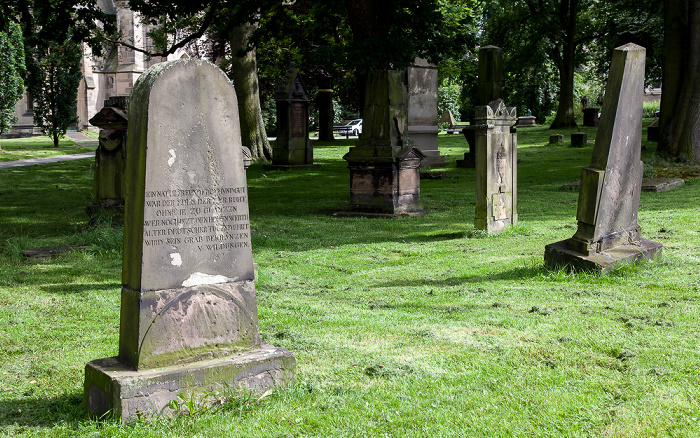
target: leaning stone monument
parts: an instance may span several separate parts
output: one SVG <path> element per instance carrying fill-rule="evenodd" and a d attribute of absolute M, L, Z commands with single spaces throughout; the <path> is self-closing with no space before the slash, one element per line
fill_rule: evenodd
<path fill-rule="evenodd" d="M 549 266 L 565 266 L 587 270 L 604 271 L 618 263 L 660 257 L 662 249 L 661 244 L 641 238 L 641 229 L 637 223 L 637 218 L 643 170 L 643 165 L 640 156 L 643 87 L 644 83 L 645 49 L 634 44 L 628 44 L 614 49 L 601 117 L 590 166 L 583 168 L 580 187 L 577 216 L 578 228 L 573 238 L 547 245 L 545 249 L 545 263 Z"/>
<path fill-rule="evenodd" d="M 477 71 L 478 75 L 477 80 L 477 90 L 476 107 L 488 106 L 492 102 L 502 98 L 503 84 L 502 57 L 502 49 L 491 45 L 480 47 Z M 462 131 L 469 146 L 469 151 L 465 153 L 463 160 L 457 160 L 457 167 L 466 168 L 475 168 L 475 128 L 471 126 L 467 126 Z"/>
<path fill-rule="evenodd" d="M 402 215 L 417 216 L 425 213 L 420 204 L 420 164 L 425 155 L 415 147 L 407 132 L 406 99 L 406 88 L 401 77 L 403 72 L 383 70 L 370 72 L 368 76 L 364 113 L 363 132 L 355 144 L 343 158 L 347 161 L 350 170 L 351 200 L 350 211 L 335 214 L 338 216 L 393 216 Z"/>
<path fill-rule="evenodd" d="M 438 69 L 423 59 L 416 58 L 413 64 L 406 69 L 408 97 L 407 106 L 407 125 L 408 134 L 413 141 L 415 146 L 426 156 L 421 162 L 421 168 L 438 167 L 443 167 L 447 164 L 444 155 L 440 155 L 438 147 L 438 110 L 437 106 L 438 96 Z"/>
<path fill-rule="evenodd" d="M 498 99 L 485 106 L 477 107 L 473 127 L 475 134 L 476 164 L 476 190 L 475 229 L 491 232 L 497 232 L 517 224 L 516 198 L 517 180 L 517 134 L 510 128 L 517 122 L 516 108 L 505 106 L 503 101 Z"/>
<path fill-rule="evenodd" d="M 106 100 L 104 106 L 89 122 L 100 129 L 99 144 L 95 156 L 95 165 L 92 194 L 93 202 L 85 208 L 92 223 L 106 216 L 117 222 L 123 222 L 125 188 L 126 144 L 128 116 L 128 96 L 115 96 Z"/>
<path fill-rule="evenodd" d="M 295 358 L 291 352 L 260 342 L 249 222 L 247 189 L 236 98 L 232 84 L 217 66 L 202 60 L 182 60 L 158 64 L 147 70 L 134 86 L 130 103 L 126 202 L 119 347 L 118 356 L 94 360 L 86 365 L 84 394 L 88 413 L 99 416 L 110 414 L 127 422 L 141 416 L 170 414 L 168 403 L 180 393 L 202 397 L 209 391 L 245 388 L 259 392 L 291 381 L 295 367 Z"/>
<path fill-rule="evenodd" d="M 313 165 L 313 149 L 309 137 L 308 112 L 310 99 L 297 71 L 293 69 L 284 89 L 276 95 L 277 113 L 277 138 L 273 148 L 272 167 L 294 168 Z"/>

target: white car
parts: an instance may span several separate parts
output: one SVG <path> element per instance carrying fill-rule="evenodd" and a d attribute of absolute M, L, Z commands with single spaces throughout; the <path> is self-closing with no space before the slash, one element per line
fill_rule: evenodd
<path fill-rule="evenodd" d="M 362 119 L 356 119 L 351 121 L 345 125 L 339 126 L 335 126 L 333 129 L 341 134 L 349 135 L 358 136 L 362 133 Z"/>

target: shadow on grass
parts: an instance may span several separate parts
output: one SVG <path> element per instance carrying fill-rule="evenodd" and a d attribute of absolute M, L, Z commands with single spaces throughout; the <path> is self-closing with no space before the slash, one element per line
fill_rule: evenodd
<path fill-rule="evenodd" d="M 44 285 L 39 288 L 47 293 L 60 294 L 77 294 L 93 291 L 110 291 L 121 292 L 121 284 L 117 282 L 102 284 L 62 284 Z"/>
<path fill-rule="evenodd" d="M 78 420 L 88 420 L 83 404 L 83 394 L 77 392 L 48 398 L 25 396 L 12 400 L 0 401 L 0 428 L 5 428 L 9 426 L 22 427 L 51 427 L 59 423 L 71 424 Z"/>
<path fill-rule="evenodd" d="M 374 287 L 406 287 L 427 286 L 442 287 L 457 286 L 467 284 L 485 283 L 495 281 L 503 281 L 522 280 L 546 277 L 553 272 L 542 264 L 526 267 L 514 268 L 490 274 L 471 276 L 452 277 L 441 279 L 432 279 L 426 278 L 414 280 L 400 280 L 375 284 Z"/>

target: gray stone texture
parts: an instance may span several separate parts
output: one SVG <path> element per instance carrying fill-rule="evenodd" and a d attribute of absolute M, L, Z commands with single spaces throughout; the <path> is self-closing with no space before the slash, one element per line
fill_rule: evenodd
<path fill-rule="evenodd" d="M 108 411 L 127 421 L 150 404 L 157 413 L 180 392 L 188 394 L 223 385 L 234 387 L 249 367 L 259 367 L 257 356 L 260 345 L 248 209 L 247 190 L 235 92 L 226 75 L 216 65 L 200 60 L 180 60 L 156 65 L 145 72 L 136 83 L 132 93 L 128 128 L 126 177 L 127 181 L 119 349 L 119 357 L 94 361 L 86 366 L 85 396 L 89 413 L 101 416 Z M 293 354 L 285 352 L 287 359 L 275 373 L 280 377 L 272 383 L 285 384 L 293 373 Z M 215 374 L 221 381 L 209 377 L 210 360 L 218 360 Z M 138 398 L 138 403 L 124 402 L 130 398 Z M 125 372 L 112 372 L 115 366 Z"/>
<path fill-rule="evenodd" d="M 438 148 L 438 134 L 439 130 L 437 117 L 438 83 L 438 68 L 417 57 L 413 65 L 407 67 L 407 114 L 408 134 L 414 144 L 426 156 L 421 162 L 421 167 L 441 167 L 446 165 L 445 156 L 441 155 Z"/>
<path fill-rule="evenodd" d="M 308 166 L 313 165 L 313 149 L 309 138 L 308 115 L 310 98 L 297 71 L 293 70 L 283 90 L 276 95 L 277 115 L 277 137 L 273 149 L 272 165 L 287 167 Z"/>
<path fill-rule="evenodd" d="M 511 131 L 511 127 L 517 122 L 516 109 L 504 105 L 503 101 L 499 99 L 486 106 L 476 108 L 475 127 L 476 167 L 476 194 L 475 229 L 491 232 L 498 232 L 517 224 L 516 196 L 517 186 L 517 134 Z"/>
<path fill-rule="evenodd" d="M 347 161 L 350 170 L 351 188 L 350 212 L 340 213 L 339 216 L 354 215 L 419 215 L 425 213 L 420 204 L 420 162 L 425 156 L 419 149 L 414 147 L 407 131 L 406 98 L 407 91 L 401 77 L 402 71 L 372 71 L 368 76 L 363 125 L 363 132 L 355 144 L 343 158 Z"/>
<path fill-rule="evenodd" d="M 603 107 L 590 166 L 583 168 L 582 173 L 577 214 L 578 228 L 574 236 L 566 241 L 548 245 L 545 250 L 545 261 L 549 266 L 563 265 L 578 266 L 586 269 L 595 265 L 597 270 L 606 270 L 619 261 L 631 261 L 641 257 L 649 258 L 661 256 L 661 245 L 641 238 L 641 229 L 637 223 L 637 215 L 641 188 L 643 165 L 640 158 L 642 101 L 644 74 L 645 48 L 632 44 L 616 48 L 613 54 Z M 580 266 L 577 259 L 584 259 L 593 263 Z"/>

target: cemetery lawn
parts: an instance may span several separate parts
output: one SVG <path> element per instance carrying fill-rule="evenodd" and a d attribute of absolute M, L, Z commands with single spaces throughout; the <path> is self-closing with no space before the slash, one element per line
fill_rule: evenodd
<path fill-rule="evenodd" d="M 84 208 L 90 200 L 92 159 L 0 170 L 0 436 L 181 437 L 415 436 L 494 437 L 695 437 L 700 436 L 700 254 L 700 182 L 692 180 L 673 192 L 642 193 L 639 217 L 643 237 L 663 243 L 663 260 L 622 267 L 602 276 L 547 270 L 543 265 L 544 245 L 573 236 L 578 192 L 559 190 L 560 185 L 577 180 L 590 159 L 596 129 L 587 127 L 589 146 L 579 150 L 565 144 L 548 146 L 550 130 L 540 127 L 518 130 L 518 227 L 491 237 L 474 230 L 474 170 L 453 167 L 467 146 L 461 135 L 440 135 L 440 151 L 448 156 L 447 178 L 420 181 L 425 217 L 396 219 L 333 218 L 331 214 L 347 208 L 350 175 L 342 158 L 353 140 L 315 145 L 315 168 L 290 171 L 268 170 L 256 163 L 247 170 L 254 259 L 260 267 L 256 284 L 262 340 L 295 352 L 298 373 L 293 386 L 257 396 L 232 391 L 220 405 L 194 404 L 190 414 L 172 420 L 154 419 L 123 425 L 113 420 L 89 420 L 82 407 L 84 367 L 88 361 L 117 354 L 121 276 L 121 230 L 104 225 L 88 228 Z M 20 253 L 21 249 L 82 243 L 90 247 L 52 259 L 27 261 Z M 672 165 L 651 158 L 655 145 L 646 142 L 646 171 L 652 174 Z"/>
<path fill-rule="evenodd" d="M 54 147 L 52 139 L 46 136 L 39 136 L 35 137 L 12 139 L 4 139 L 0 140 L 0 162 L 13 161 L 34 158 L 41 158 L 62 155 L 95 152 L 96 146 L 91 146 L 79 145 L 67 138 L 60 139 L 58 148 Z"/>

